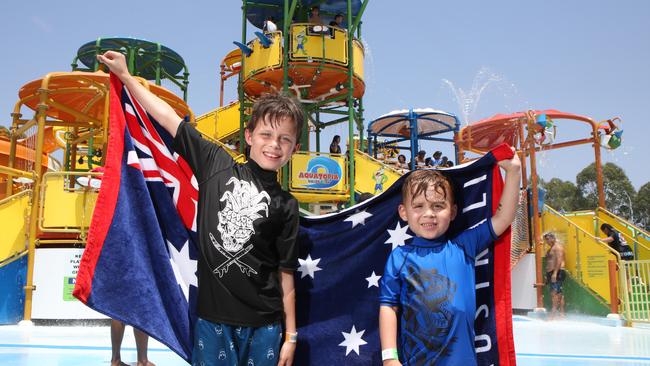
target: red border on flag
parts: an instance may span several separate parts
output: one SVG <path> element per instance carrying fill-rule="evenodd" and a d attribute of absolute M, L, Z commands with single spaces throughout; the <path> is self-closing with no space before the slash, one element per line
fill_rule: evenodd
<path fill-rule="evenodd" d="M 121 102 L 122 83 L 116 75 L 110 73 L 109 114 L 109 134 L 105 168 L 104 174 L 89 230 L 86 247 L 81 260 L 73 295 L 85 304 L 88 300 L 92 289 L 92 283 L 95 268 L 102 250 L 104 241 L 112 223 L 119 192 L 121 177 L 122 160 L 124 151 L 124 139 L 125 119 Z"/>

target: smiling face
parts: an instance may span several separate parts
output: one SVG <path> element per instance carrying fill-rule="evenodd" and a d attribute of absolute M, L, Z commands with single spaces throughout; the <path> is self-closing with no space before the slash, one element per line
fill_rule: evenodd
<path fill-rule="evenodd" d="M 280 117 L 275 121 L 270 121 L 267 114 L 263 120 L 256 124 L 255 128 L 252 132 L 248 129 L 245 130 L 245 137 L 246 141 L 250 146 L 250 159 L 254 160 L 262 169 L 273 171 L 277 171 L 287 163 L 291 156 L 300 147 L 296 142 L 296 129 L 295 124 L 290 117 Z"/>
<path fill-rule="evenodd" d="M 455 217 L 458 209 L 453 201 L 453 194 L 448 181 L 436 172 L 422 170 L 411 174 L 416 179 L 408 180 L 403 184 L 407 185 L 403 197 L 403 203 L 399 205 L 398 212 L 401 218 L 408 222 L 409 228 L 419 237 L 424 238 L 429 240 L 439 238 L 447 232 L 451 222 Z"/>

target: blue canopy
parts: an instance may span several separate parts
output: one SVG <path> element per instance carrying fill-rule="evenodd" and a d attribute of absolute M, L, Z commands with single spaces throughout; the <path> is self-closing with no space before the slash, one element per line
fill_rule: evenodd
<path fill-rule="evenodd" d="M 381 116 L 369 124 L 368 129 L 369 134 L 380 136 L 398 137 L 406 131 L 410 134 L 411 122 L 411 115 L 416 121 L 417 130 L 416 136 L 421 137 L 438 134 L 451 131 L 458 131 L 459 127 L 459 121 L 455 115 L 439 110 L 429 108 L 409 109 L 393 111 Z"/>
<path fill-rule="evenodd" d="M 428 108 L 413 108 L 393 111 L 381 116 L 370 123 L 367 129 L 368 133 L 370 153 L 373 154 L 373 145 L 377 143 L 377 139 L 379 136 L 391 139 L 383 142 L 392 144 L 404 141 L 410 141 L 410 146 L 411 156 L 414 158 L 419 150 L 419 140 L 442 141 L 454 143 L 457 157 L 457 147 L 454 142 L 454 138 L 433 137 L 436 135 L 451 132 L 458 132 L 460 127 L 460 123 L 455 115 L 439 110 Z M 411 169 L 415 169 L 415 159 L 411 159 Z M 395 146 L 398 148 L 406 149 L 406 147 Z"/>

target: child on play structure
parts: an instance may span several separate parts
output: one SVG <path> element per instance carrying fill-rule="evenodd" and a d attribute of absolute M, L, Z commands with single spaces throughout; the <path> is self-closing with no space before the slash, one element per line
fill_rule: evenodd
<path fill-rule="evenodd" d="M 304 122 L 304 113 L 295 99 L 282 95 L 263 96 L 253 106 L 252 117 L 245 130 L 245 139 L 251 149 L 247 164 L 237 164 L 224 149 L 207 141 L 188 123 L 183 121 L 170 106 L 147 90 L 128 72 L 124 55 L 110 51 L 98 56 L 98 60 L 105 64 L 117 75 L 132 94 L 174 139 L 175 150 L 190 166 L 199 184 L 198 225 L 200 257 L 198 264 L 198 319 L 194 331 L 193 365 L 245 365 L 268 366 L 292 364 L 296 345 L 294 272 L 297 267 L 298 204 L 295 198 L 281 188 L 277 180 L 277 171 L 286 164 L 297 149 Z M 286 334 L 282 336 L 283 320 Z"/>
<path fill-rule="evenodd" d="M 490 219 L 453 237 L 448 236 L 447 231 L 458 210 L 450 180 L 438 170 L 416 170 L 406 178 L 402 188 L 402 202 L 398 209 L 400 217 L 407 222 L 410 229 L 416 236 L 413 241 L 393 250 L 388 259 L 380 287 L 380 334 L 383 366 L 412 365 L 475 365 L 477 361 L 474 345 L 475 295 L 475 257 L 508 228 L 514 219 L 519 190 L 520 162 L 516 154 L 509 160 L 503 160 L 498 163 L 506 172 L 505 183 L 497 211 Z"/>

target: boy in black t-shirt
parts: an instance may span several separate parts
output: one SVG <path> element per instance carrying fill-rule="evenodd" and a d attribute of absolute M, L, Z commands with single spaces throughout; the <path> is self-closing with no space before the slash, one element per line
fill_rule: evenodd
<path fill-rule="evenodd" d="M 296 150 L 304 121 L 304 115 L 300 106 L 292 97 L 273 95 L 260 98 L 253 107 L 252 117 L 245 131 L 246 142 L 251 146 L 247 164 L 238 164 L 219 146 L 204 140 L 194 128 L 180 118 L 171 107 L 144 88 L 128 73 L 124 55 L 110 51 L 97 57 L 118 77 L 141 104 L 174 138 L 175 149 L 190 165 L 199 185 L 197 229 L 201 254 L 198 264 L 198 320 L 194 330 L 193 365 L 292 365 L 296 345 L 295 298 L 293 273 L 297 267 L 298 203 L 292 195 L 282 190 L 277 180 L 277 171 L 285 165 Z M 283 320 L 286 334 L 280 350 Z"/>

